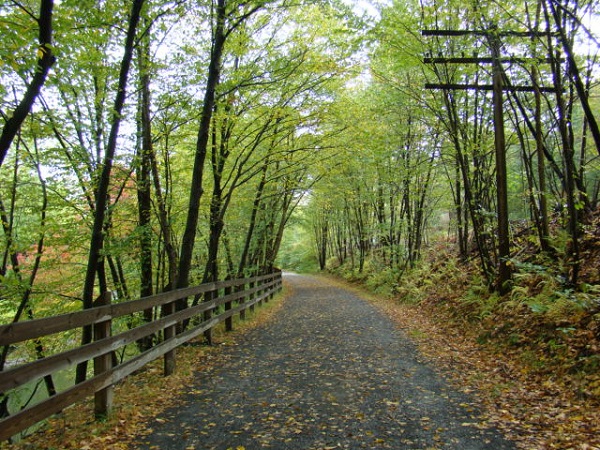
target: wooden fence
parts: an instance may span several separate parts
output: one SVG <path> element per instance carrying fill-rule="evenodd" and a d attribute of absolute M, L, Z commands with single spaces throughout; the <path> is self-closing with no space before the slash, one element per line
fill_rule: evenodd
<path fill-rule="evenodd" d="M 171 291 L 137 300 L 100 306 L 68 314 L 0 326 L 0 347 L 30 340 L 38 340 L 51 335 L 90 326 L 94 326 L 94 342 L 7 369 L 0 373 L 0 393 L 7 393 L 12 390 L 87 361 L 93 362 L 94 374 L 85 381 L 77 384 L 10 416 L 0 420 L 0 440 L 4 440 L 87 397 L 95 395 L 95 412 L 97 416 L 107 415 L 112 403 L 112 386 L 148 363 L 160 357 L 164 357 L 165 374 L 171 373 L 175 366 L 175 349 L 182 344 L 203 334 L 209 334 L 213 327 L 224 322 L 227 330 L 232 330 L 232 317 L 238 312 L 243 319 L 247 308 L 254 309 L 254 305 L 267 301 L 281 288 L 281 271 L 270 274 L 251 278 L 231 280 Z M 125 346 L 162 333 L 162 339 L 159 343 L 127 360 L 113 366 L 114 353 Z M 143 322 L 117 334 L 112 335 L 114 319 L 124 318 L 154 308 L 161 308 L 162 314 L 152 322 Z M 176 301 L 189 298 L 202 299 L 197 305 L 176 311 Z M 181 331 L 183 322 L 189 324 Z"/>

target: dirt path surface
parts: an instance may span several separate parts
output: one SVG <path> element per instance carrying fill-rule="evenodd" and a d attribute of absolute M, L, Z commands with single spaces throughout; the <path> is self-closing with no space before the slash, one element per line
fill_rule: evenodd
<path fill-rule="evenodd" d="M 143 438 L 138 448 L 167 450 L 192 449 L 363 449 L 514 449 L 514 444 L 506 440 L 495 430 L 486 426 L 485 420 L 471 398 L 449 387 L 419 355 L 414 345 L 393 323 L 366 301 L 354 294 L 318 278 L 286 274 L 285 280 L 292 292 L 281 311 L 268 325 L 249 332 L 241 343 L 225 350 L 211 369 L 200 373 L 179 406 L 169 410 L 152 424 L 153 433 Z"/>

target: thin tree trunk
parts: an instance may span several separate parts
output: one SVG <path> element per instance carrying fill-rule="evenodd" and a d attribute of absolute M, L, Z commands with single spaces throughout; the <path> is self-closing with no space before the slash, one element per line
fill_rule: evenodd
<path fill-rule="evenodd" d="M 149 45 L 148 34 L 146 34 L 138 48 L 138 58 L 140 70 L 141 100 L 140 109 L 141 147 L 138 155 L 137 180 L 138 218 L 140 233 L 140 297 L 147 297 L 153 295 L 153 272 L 151 216 L 152 212 L 151 183 L 151 156 L 154 152 L 152 138 L 150 100 Z M 153 336 L 147 336 L 137 343 L 142 351 L 152 347 Z M 152 321 L 154 311 L 150 308 L 143 311 L 143 321 L 148 322 Z"/>
<path fill-rule="evenodd" d="M 169 290 L 176 284 L 178 265 L 178 257 L 176 248 L 173 242 L 172 232 L 167 208 L 160 180 L 160 175 L 156 158 L 156 154 L 152 151 L 148 155 L 150 159 L 152 178 L 154 186 L 154 191 L 158 212 L 157 212 L 162 234 L 162 242 L 164 246 L 168 262 L 167 272 L 168 270 L 168 281 L 167 286 Z"/>
<path fill-rule="evenodd" d="M 504 295 L 511 291 L 511 271 L 509 263 L 510 251 L 508 196 L 508 189 L 506 159 L 506 150 L 503 105 L 503 75 L 500 59 L 500 43 L 495 36 L 490 38 L 494 62 L 493 75 L 494 88 L 493 92 L 496 172 L 497 208 L 498 258 L 497 262 L 498 270 L 498 278 L 496 287 L 500 295 Z"/>
<path fill-rule="evenodd" d="M 538 229 L 540 240 L 540 246 L 543 252 L 550 252 L 551 248 L 549 238 L 549 225 L 547 199 L 547 192 L 545 168 L 545 158 L 543 152 L 543 139 L 541 109 L 541 94 L 539 90 L 539 78 L 537 68 L 533 67 L 533 76 L 535 92 L 535 108 L 536 140 L 537 162 L 538 185 L 539 193 L 539 217 L 537 221 L 539 224 Z"/>
<path fill-rule="evenodd" d="M 216 89 L 219 83 L 221 71 L 221 61 L 226 39 L 225 28 L 226 11 L 225 10 L 226 0 L 218 0 L 216 11 L 216 24 L 214 33 L 206 87 L 202 112 L 197 138 L 196 148 L 188 208 L 188 215 L 181 246 L 177 285 L 178 289 L 188 286 L 199 215 L 200 200 L 204 192 L 203 187 L 204 164 L 207 153 L 213 112 L 215 103 Z M 178 308 L 185 307 L 185 304 L 179 303 Z"/>
<path fill-rule="evenodd" d="M 413 266 L 420 257 L 426 223 L 425 206 L 429 190 L 430 181 L 433 171 L 435 156 L 435 152 L 432 152 L 427 165 L 427 172 L 422 186 L 421 187 L 420 194 L 416 208 L 413 228 L 415 233 L 413 253 L 411 256 L 411 266 Z"/>
<path fill-rule="evenodd" d="M 24 95 L 17 107 L 9 117 L 4 126 L 0 135 L 0 167 L 1 167 L 10 147 L 22 124 L 29 113 L 33 104 L 37 98 L 46 80 L 49 70 L 56 60 L 52 50 L 52 24 L 54 0 L 40 0 L 40 18 L 36 19 L 39 29 L 39 37 L 38 56 L 33 78 L 28 86 Z"/>
<path fill-rule="evenodd" d="M 260 204 L 262 200 L 263 193 L 266 185 L 266 180 L 269 158 L 267 157 L 264 162 L 262 169 L 262 174 L 253 203 L 249 226 L 247 231 L 243 249 L 238 267 L 238 277 L 243 277 L 246 266 L 255 229 L 257 221 L 257 217 Z"/>
<path fill-rule="evenodd" d="M 13 324 L 19 321 L 25 310 L 30 321 L 34 319 L 34 312 L 30 301 L 34 285 L 41 262 L 44 249 L 46 218 L 48 203 L 46 183 L 42 175 L 40 165 L 36 159 L 35 163 L 36 169 L 42 190 L 42 204 L 40 210 L 40 232 L 37 244 L 35 260 L 26 284 L 21 296 L 21 300 L 13 319 Z M 12 226 L 13 220 L 7 214 L 1 199 L 0 200 L 0 219 L 4 233 L 8 240 L 6 248 L 12 250 L 12 236 L 13 230 Z M 14 251 L 10 250 L 9 260 L 11 261 L 12 269 L 21 286 L 23 283 L 18 256 Z M 44 375 L 44 381 L 48 395 L 52 396 L 56 394 L 56 390 L 52 375 Z M 34 340 L 34 344 L 37 358 L 42 359 L 46 356 L 42 341 L 39 338 Z M 3 372 L 7 359 L 9 350 L 9 346 L 7 345 L 2 348 L 0 355 L 0 372 Z M 8 407 L 8 401 L 9 397 L 7 394 L 0 403 L 0 417 L 5 417 L 9 414 Z M 11 202 L 11 211 L 14 211 L 15 205 L 15 199 L 13 195 Z M 5 273 L 4 264 L 1 269 L 1 273 Z"/>
<path fill-rule="evenodd" d="M 300 201 L 300 199 L 297 199 L 296 203 L 292 204 L 294 198 L 290 189 L 285 192 L 289 192 L 285 197 L 282 204 L 280 219 L 276 229 L 268 253 L 267 251 L 266 266 L 267 272 L 272 272 L 275 268 L 275 259 L 279 252 L 283 238 L 284 232 L 288 222 L 295 209 Z M 328 239 L 329 224 L 326 223 L 325 238 Z"/>
<path fill-rule="evenodd" d="M 574 165 L 574 149 L 572 145 L 572 140 L 569 135 L 569 126 L 567 115 L 567 107 L 563 95 L 563 79 L 560 68 L 560 56 L 557 49 L 555 54 L 551 55 L 552 65 L 553 79 L 555 91 L 559 133 L 561 137 L 562 149 L 565 171 L 565 183 L 564 187 L 566 192 L 567 208 L 569 218 L 568 225 L 571 241 L 567 253 L 567 258 L 571 267 L 569 279 L 572 284 L 576 284 L 579 273 L 579 216 L 576 204 L 575 188 L 576 186 L 576 173 Z M 556 17 L 556 11 L 550 1 L 544 9 L 547 25 L 550 21 L 548 7 L 551 10 L 556 22 L 556 26 L 562 29 L 559 18 Z"/>
<path fill-rule="evenodd" d="M 112 166 L 116 150 L 119 130 L 122 118 L 122 112 L 125 102 L 128 77 L 132 60 L 136 34 L 142 8 L 145 0 L 133 0 L 131 15 L 129 21 L 123 58 L 121 62 L 118 85 L 114 104 L 111 129 L 105 154 L 98 186 L 95 193 L 96 205 L 85 280 L 82 297 L 84 310 L 93 307 L 96 274 L 101 281 L 103 269 L 104 263 L 102 253 L 104 245 L 104 224 L 106 215 L 108 195 Z M 78 365 L 76 373 L 76 384 L 86 380 L 87 361 Z M 90 343 L 92 339 L 92 326 L 83 328 L 82 345 Z"/>
<path fill-rule="evenodd" d="M 589 103 L 588 93 L 585 88 L 577 63 L 575 59 L 571 43 L 567 35 L 561 19 L 561 15 L 554 4 L 555 0 L 547 0 L 548 9 L 550 10 L 560 37 L 560 41 L 566 58 L 570 76 L 574 84 L 592 136 L 594 140 L 597 152 L 600 154 L 600 129 L 593 112 Z"/>

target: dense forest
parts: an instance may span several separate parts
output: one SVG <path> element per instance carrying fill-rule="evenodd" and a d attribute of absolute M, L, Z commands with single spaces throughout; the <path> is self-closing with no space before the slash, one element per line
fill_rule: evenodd
<path fill-rule="evenodd" d="M 24 0 L 0 0 L 0 116 L 0 322 L 4 324 L 92 308 L 96 299 L 108 293 L 116 303 L 200 283 L 266 273 L 277 267 L 292 270 L 330 270 L 365 283 L 382 294 L 422 299 L 428 280 L 470 273 L 471 297 L 457 306 L 460 313 L 481 319 L 492 315 L 504 297 L 533 314 L 553 314 L 554 333 L 575 335 L 580 322 L 592 335 L 576 355 L 588 373 L 598 366 L 598 341 L 600 146 L 598 79 L 600 46 L 597 24 L 600 5 L 592 0 L 536 0 L 531 2 L 428 0 L 353 1 L 347 0 Z M 90 342 L 89 329 L 62 341 L 36 342 L 18 351 L 6 346 L 0 350 L 0 372 L 14 360 L 38 359 L 68 342 Z M 2 395 L 0 414 L 8 414 L 9 395 Z M 137 320 L 149 320 L 160 311 L 149 311 Z M 596 377 L 586 389 L 600 390 Z"/>

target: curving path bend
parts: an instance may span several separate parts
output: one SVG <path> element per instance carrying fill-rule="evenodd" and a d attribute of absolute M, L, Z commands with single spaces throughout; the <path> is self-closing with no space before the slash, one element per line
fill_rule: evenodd
<path fill-rule="evenodd" d="M 169 410 L 150 426 L 155 432 L 143 438 L 138 448 L 167 450 L 218 449 L 292 449 L 296 450 L 355 449 L 514 449 L 515 445 L 502 437 L 498 431 L 488 426 L 472 398 L 451 388 L 418 353 L 414 345 L 392 322 L 366 301 L 351 292 L 314 277 L 286 274 L 284 279 L 291 292 L 280 312 L 267 326 L 251 330 L 239 344 L 226 349 L 214 367 L 197 375 L 196 381 L 178 407 Z"/>

